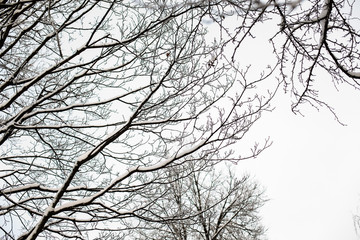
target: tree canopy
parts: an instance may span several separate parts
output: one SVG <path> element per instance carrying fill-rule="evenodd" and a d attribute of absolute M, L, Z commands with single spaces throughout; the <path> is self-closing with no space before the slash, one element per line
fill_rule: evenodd
<path fill-rule="evenodd" d="M 281 87 L 293 97 L 292 110 L 297 113 L 305 102 L 317 107 L 325 106 L 336 115 L 332 108 L 318 96 L 317 81 L 328 81 L 334 84 L 345 83 L 358 89 L 360 76 L 359 21 L 354 2 L 341 0 L 277 1 L 250 1 L 236 0 L 214 1 L 148 1 L 90 0 L 80 1 L 58 0 L 6 0 L 0 2 L 0 170 L 1 177 L 0 214 L 1 234 L 10 239 L 62 238 L 86 239 L 99 233 L 120 231 L 127 228 L 126 221 L 140 219 L 158 200 L 148 201 L 147 194 L 160 186 L 169 186 L 166 172 L 175 167 L 186 173 L 186 164 L 196 162 L 193 173 L 222 161 L 235 162 L 257 156 L 270 145 L 268 138 L 260 144 L 255 143 L 251 150 L 237 149 L 235 144 L 241 140 L 263 112 L 271 110 L 270 102 Z M 254 37 L 254 27 L 267 24 L 273 33 L 270 39 L 276 59 L 256 77 L 248 75 L 247 69 L 241 66 L 241 48 L 245 40 Z M 327 78 L 317 79 L 317 71 L 326 72 Z"/>

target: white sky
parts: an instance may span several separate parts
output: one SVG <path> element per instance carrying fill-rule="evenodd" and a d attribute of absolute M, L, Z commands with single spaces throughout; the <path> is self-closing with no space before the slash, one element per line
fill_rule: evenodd
<path fill-rule="evenodd" d="M 269 136 L 273 142 L 272 146 L 255 159 L 240 162 L 236 168 L 239 173 L 249 173 L 262 185 L 266 188 L 266 194 L 269 200 L 260 212 L 265 226 L 268 230 L 267 234 L 268 240 L 337 240 L 341 239 L 352 240 L 360 239 L 360 231 L 358 236 L 354 228 L 353 216 L 360 213 L 360 140 L 360 92 L 346 85 L 340 85 L 338 92 L 331 83 L 330 77 L 318 73 L 317 78 L 323 99 L 333 107 L 340 118 L 347 126 L 340 125 L 326 109 L 317 110 L 307 105 L 302 105 L 301 109 L 305 116 L 295 115 L 290 110 L 291 101 L 290 97 L 280 90 L 272 106 L 277 108 L 272 112 L 264 114 L 260 120 L 253 126 L 245 140 L 249 142 L 256 141 L 260 142 Z M 251 39 L 244 46 L 241 60 L 245 59 L 253 64 L 254 73 L 261 70 L 270 61 L 272 48 L 266 44 L 266 39 L 272 27 L 268 25 L 260 28 L 256 39 Z"/>
<path fill-rule="evenodd" d="M 269 240 L 323 240 L 337 240 L 342 239 L 353 240 L 360 239 L 356 234 L 353 219 L 353 215 L 360 212 L 360 164 L 359 157 L 360 109 L 358 105 L 360 101 L 360 94 L 349 87 L 344 86 L 337 92 L 329 88 L 328 96 L 339 116 L 348 126 L 341 126 L 324 108 L 319 112 L 304 106 L 305 117 L 293 114 L 290 110 L 290 101 L 281 93 L 276 100 L 276 110 L 263 116 L 252 129 L 249 133 L 254 140 L 260 140 L 270 135 L 273 141 L 273 145 L 254 160 L 244 161 L 238 164 L 238 172 L 248 172 L 266 188 L 266 194 L 270 200 L 263 208 L 260 214 L 263 218 L 263 222 L 268 229 L 267 234 Z"/>

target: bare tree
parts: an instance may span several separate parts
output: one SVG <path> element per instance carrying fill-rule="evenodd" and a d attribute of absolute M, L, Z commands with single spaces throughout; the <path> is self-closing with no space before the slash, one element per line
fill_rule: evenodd
<path fill-rule="evenodd" d="M 220 44 L 205 40 L 206 29 L 203 22 L 205 17 L 216 19 L 220 17 L 222 4 L 205 2 L 164 5 L 157 2 L 140 3 L 127 1 L 3 1 L 1 7 L 2 30 L 1 39 L 1 140 L 1 231 L 7 238 L 34 239 L 40 236 L 47 238 L 72 238 L 87 239 L 99 233 L 118 231 L 123 229 L 123 219 L 141 217 L 141 212 L 152 205 L 143 197 L 153 190 L 161 177 L 159 169 L 189 161 L 201 159 L 212 162 L 247 158 L 233 154 L 230 146 L 243 136 L 264 110 L 269 109 L 269 102 L 274 94 L 260 95 L 253 89 L 263 78 L 251 80 L 241 79 L 235 64 L 222 57 L 227 42 L 219 37 Z M 266 141 L 263 146 L 256 146 L 248 157 L 255 156 L 269 145 Z"/>
<path fill-rule="evenodd" d="M 175 240 L 196 239 L 212 240 L 221 239 L 231 240 L 250 239 L 261 239 L 264 235 L 264 228 L 260 223 L 260 219 L 258 210 L 265 202 L 261 188 L 246 175 L 240 178 L 236 178 L 230 168 L 225 174 L 214 168 L 195 172 L 193 167 L 188 165 L 187 171 L 190 175 L 184 175 L 184 170 L 175 168 L 169 169 L 168 174 L 169 185 L 162 185 L 164 190 L 156 190 L 162 193 L 157 196 L 156 204 L 152 205 L 142 216 L 143 222 L 137 225 L 131 233 L 131 239 L 171 239 Z"/>
<path fill-rule="evenodd" d="M 359 214 L 355 214 L 354 216 L 353 214 L 353 220 L 355 231 L 358 236 L 360 236 L 360 216 Z"/>
<path fill-rule="evenodd" d="M 242 138 L 264 111 L 271 110 L 269 104 L 281 82 L 296 95 L 296 104 L 308 100 L 312 103 L 322 103 L 310 87 L 315 78 L 313 69 L 320 67 L 327 70 L 335 82 L 342 81 L 358 86 L 358 47 L 359 31 L 354 28 L 356 21 L 351 15 L 353 3 L 342 1 L 310 1 L 297 8 L 299 1 L 281 3 L 271 0 L 264 3 L 260 1 L 138 1 L 102 0 L 68 1 L 64 0 L 0 1 L 0 159 L 1 165 L 0 232 L 7 238 L 34 239 L 38 237 L 87 239 L 99 233 L 105 234 L 129 228 L 125 219 L 140 219 L 157 201 L 148 202 L 146 196 L 165 180 L 161 173 L 167 168 L 202 159 L 208 166 L 220 161 L 235 161 L 255 156 L 270 145 L 268 141 L 254 147 L 247 156 L 231 147 Z M 251 37 L 254 26 L 270 21 L 273 17 L 282 21 L 276 36 L 283 36 L 277 41 L 273 39 L 275 50 L 279 55 L 279 61 L 273 63 L 256 77 L 249 78 L 246 70 L 239 68 L 238 51 L 244 39 Z M 284 79 L 269 78 L 278 68 Z M 345 34 L 345 41 L 335 41 L 333 35 Z M 267 90 L 265 80 L 274 81 L 274 89 Z M 301 33 L 311 33 L 322 38 L 301 37 Z M 228 25 L 228 19 L 240 22 L 236 27 Z M 294 66 L 287 78 L 285 71 L 290 64 Z M 208 39 L 209 31 L 216 36 Z"/>
<path fill-rule="evenodd" d="M 321 99 L 318 94 L 320 90 L 317 83 L 325 80 L 316 76 L 319 72 L 327 75 L 331 80 L 336 87 L 339 83 L 346 83 L 359 90 L 360 78 L 360 71 L 359 67 L 360 51 L 359 47 L 360 39 L 359 19 L 360 13 L 358 10 L 359 6 L 354 6 L 355 1 L 313 0 L 309 1 L 305 1 L 299 6 L 295 4 L 291 3 L 284 5 L 276 5 L 275 10 L 281 18 L 280 30 L 271 40 L 277 50 L 281 74 L 286 90 L 291 92 L 294 97 L 294 102 L 291 109 L 295 112 L 299 112 L 299 104 L 308 103 L 317 108 L 322 107 L 326 107 L 336 116 L 334 109 Z M 283 39 L 278 42 L 278 38 Z"/>

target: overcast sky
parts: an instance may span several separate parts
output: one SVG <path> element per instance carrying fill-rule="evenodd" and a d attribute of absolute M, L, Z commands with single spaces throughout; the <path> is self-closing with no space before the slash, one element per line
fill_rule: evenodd
<path fill-rule="evenodd" d="M 342 239 L 353 240 L 360 239 L 356 234 L 353 222 L 353 215 L 360 212 L 360 162 L 359 158 L 360 152 L 359 142 L 360 124 L 360 94 L 349 87 L 342 86 L 337 93 L 333 88 L 328 87 L 325 95 L 336 111 L 341 119 L 347 126 L 340 125 L 329 112 L 323 109 L 319 112 L 307 106 L 303 106 L 305 116 L 295 115 L 290 111 L 290 100 L 283 94 L 278 95 L 275 103 L 276 109 L 271 113 L 264 115 L 250 131 L 251 138 L 260 140 L 265 137 L 270 136 L 273 141 L 273 145 L 254 160 L 244 161 L 237 166 L 238 172 L 250 172 L 266 189 L 266 194 L 270 200 L 263 208 L 261 213 L 264 223 L 268 229 L 267 235 L 270 240 L 323 240 L 337 240 Z"/>
<path fill-rule="evenodd" d="M 341 239 L 352 240 L 360 239 L 360 231 L 358 236 L 354 228 L 353 216 L 360 213 L 360 92 L 346 85 L 338 85 L 338 92 L 331 82 L 330 76 L 317 71 L 315 83 L 320 91 L 320 97 L 334 108 L 339 118 L 346 126 L 339 124 L 331 113 L 324 108 L 319 111 L 307 105 L 302 105 L 300 109 L 305 116 L 295 115 L 290 111 L 291 100 L 289 95 L 285 95 L 283 91 L 278 92 L 276 99 L 271 105 L 277 108 L 272 113 L 265 113 L 262 117 L 251 129 L 244 141 L 250 142 L 262 140 L 270 136 L 274 144 L 255 159 L 243 161 L 236 166 L 239 174 L 246 172 L 266 188 L 266 194 L 269 200 L 260 213 L 263 218 L 264 225 L 268 228 L 267 235 L 269 240 L 337 240 Z M 272 25 L 263 25 L 258 28 L 255 39 L 248 39 L 241 54 L 241 60 L 251 63 L 254 74 L 272 61 L 272 48 L 266 41 L 273 31 Z"/>

